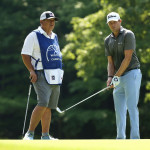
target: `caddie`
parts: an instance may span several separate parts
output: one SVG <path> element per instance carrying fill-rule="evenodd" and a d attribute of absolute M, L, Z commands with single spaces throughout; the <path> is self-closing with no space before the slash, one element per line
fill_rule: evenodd
<path fill-rule="evenodd" d="M 41 14 L 40 19 L 40 26 L 35 30 L 30 33 L 29 33 L 24 42 L 23 48 L 21 53 L 23 61 L 30 74 L 30 78 L 32 83 L 33 83 L 34 88 L 37 95 L 37 104 L 34 109 L 31 116 L 29 128 L 24 137 L 25 140 L 33 140 L 34 138 L 34 132 L 36 128 L 40 121 L 41 121 L 42 130 L 42 134 L 41 139 L 46 139 L 51 140 L 56 139 L 49 135 L 49 133 L 51 120 L 51 109 L 56 109 L 58 102 L 60 91 L 60 86 L 62 83 L 63 76 L 62 63 L 62 56 L 59 45 L 57 36 L 53 31 L 53 30 L 55 26 L 55 21 L 59 21 L 57 17 L 55 17 L 54 13 L 50 11 L 46 11 Z"/>

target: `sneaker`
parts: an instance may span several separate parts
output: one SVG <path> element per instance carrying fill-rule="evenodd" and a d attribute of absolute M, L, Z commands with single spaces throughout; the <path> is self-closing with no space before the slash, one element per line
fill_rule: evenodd
<path fill-rule="evenodd" d="M 33 140 L 34 136 L 32 133 L 27 132 L 24 137 L 23 140 Z"/>
<path fill-rule="evenodd" d="M 58 139 L 53 137 L 49 135 L 45 136 L 41 136 L 41 140 L 58 140 Z"/>

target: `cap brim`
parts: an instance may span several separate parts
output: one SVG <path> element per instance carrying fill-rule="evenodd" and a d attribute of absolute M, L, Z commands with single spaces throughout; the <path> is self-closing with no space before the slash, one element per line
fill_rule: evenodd
<path fill-rule="evenodd" d="M 56 17 L 50 17 L 46 19 L 55 19 L 55 21 L 56 21 L 60 20 Z"/>
<path fill-rule="evenodd" d="M 111 21 L 118 21 L 120 19 L 112 18 L 108 20 L 107 23 Z"/>

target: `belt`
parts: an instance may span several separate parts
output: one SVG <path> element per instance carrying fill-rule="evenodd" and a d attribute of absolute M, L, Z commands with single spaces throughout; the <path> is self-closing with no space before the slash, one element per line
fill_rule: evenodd
<path fill-rule="evenodd" d="M 39 71 L 37 72 L 42 72 L 43 70 L 44 69 L 40 70 L 35 70 L 36 72 Z"/>
<path fill-rule="evenodd" d="M 134 67 L 136 68 L 132 68 L 127 71 L 130 71 L 136 69 L 140 69 L 140 67 Z"/>
<path fill-rule="evenodd" d="M 126 71 L 128 72 L 126 72 L 122 75 L 121 76 L 127 75 L 125 74 L 129 72 L 127 71 L 130 71 L 136 69 L 140 69 L 140 67 L 134 67 L 136 68 L 132 68 L 130 69 Z"/>

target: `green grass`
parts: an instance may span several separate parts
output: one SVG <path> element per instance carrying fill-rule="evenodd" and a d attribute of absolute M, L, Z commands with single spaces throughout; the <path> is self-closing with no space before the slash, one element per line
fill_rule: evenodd
<path fill-rule="evenodd" d="M 0 140 L 0 150 L 34 150 L 32 149 L 39 150 L 150 150 L 150 140 L 53 140 L 49 141 L 45 140 L 46 141 L 36 140 L 31 141 L 17 140 Z"/>

